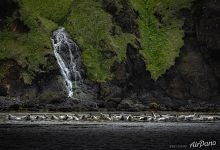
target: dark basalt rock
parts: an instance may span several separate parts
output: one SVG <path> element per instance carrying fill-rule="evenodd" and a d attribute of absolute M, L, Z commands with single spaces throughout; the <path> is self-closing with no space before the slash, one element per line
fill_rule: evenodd
<path fill-rule="evenodd" d="M 146 109 L 146 107 L 142 104 L 134 102 L 132 99 L 124 99 L 124 101 L 123 99 L 119 105 L 118 104 L 117 110 L 124 111 L 131 111 L 133 112 L 138 111 L 142 111 Z"/>
<path fill-rule="evenodd" d="M 11 59 L 5 59 L 0 61 L 0 67 L 2 68 L 6 68 L 2 71 L 4 71 L 5 77 L 1 79 L 1 83 L 0 84 L 3 91 L 1 93 L 4 95 L 0 95 L 1 96 L 5 95 L 9 95 L 13 97 L 14 97 L 18 96 L 21 91 L 23 87 L 22 81 L 20 77 L 21 75 L 22 68 L 15 60 Z"/>
<path fill-rule="evenodd" d="M 218 19 L 220 12 L 220 3 L 214 0 L 208 1 L 203 0 L 195 3 L 190 16 L 189 15 L 185 23 L 185 31 L 186 33 L 184 46 L 181 51 L 180 56 L 176 61 L 175 65 L 162 76 L 157 82 L 162 88 L 171 98 L 184 100 L 191 99 L 196 101 L 203 100 L 212 103 L 212 102 L 217 103 L 220 97 L 219 71 L 220 63 L 220 55 L 218 55 L 220 48 L 219 40 L 220 36 L 218 25 L 220 22 Z"/>
<path fill-rule="evenodd" d="M 138 89 L 136 90 L 145 89 L 151 89 L 153 86 L 153 81 L 151 78 L 150 72 L 146 70 L 146 65 L 143 58 L 142 57 L 139 53 L 138 49 L 133 46 L 130 44 L 128 44 L 127 51 L 126 55 L 127 55 L 126 65 L 127 77 L 128 75 L 127 80 L 128 88 L 133 89 Z"/>
<path fill-rule="evenodd" d="M 22 33 L 31 31 L 30 30 L 30 28 L 26 25 L 25 24 L 20 18 L 20 14 L 18 10 L 19 9 L 19 5 L 18 0 L 1 0 L 0 7 L 0 30 L 3 26 L 7 26 L 10 30 L 14 32 L 15 31 Z M 17 17 L 13 21 L 8 24 L 7 19 L 9 17 Z"/>
<path fill-rule="evenodd" d="M 129 6 L 131 6 L 128 0 L 103 0 L 103 6 L 106 11 L 110 13 L 113 17 L 113 21 L 114 21 L 116 25 L 120 26 L 122 31 L 126 33 L 131 33 L 137 35 L 135 36 L 139 36 L 138 25 L 137 21 L 136 20 L 138 17 L 137 13 Z M 118 34 L 117 33 L 114 26 L 113 30 L 113 34 L 114 33 Z"/>
<path fill-rule="evenodd" d="M 9 98 L 0 96 L 0 110 L 2 111 L 15 110 L 19 110 L 19 109 L 23 104 L 23 102 L 18 98 Z"/>
<path fill-rule="evenodd" d="M 112 72 L 114 76 L 113 77 L 113 81 L 111 81 L 115 84 L 120 86 L 121 85 L 127 84 L 126 83 L 127 78 L 126 67 L 126 63 L 124 62 L 120 62 L 116 60 L 116 62 L 115 60 L 111 68 L 111 72 Z"/>
<path fill-rule="evenodd" d="M 6 18 L 13 15 L 13 13 L 15 13 L 18 8 L 18 5 L 17 0 L 1 0 L 0 7 L 0 28 L 3 24 L 4 26 L 5 20 Z"/>

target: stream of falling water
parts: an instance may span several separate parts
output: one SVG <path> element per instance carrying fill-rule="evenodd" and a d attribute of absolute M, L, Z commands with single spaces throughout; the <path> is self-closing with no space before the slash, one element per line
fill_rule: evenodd
<path fill-rule="evenodd" d="M 65 30 L 64 28 L 59 28 L 58 30 L 54 31 L 52 41 L 53 48 L 55 56 L 65 82 L 65 84 L 68 94 L 69 97 L 73 97 L 74 92 L 73 89 L 78 87 L 78 84 L 76 83 L 80 82 L 81 78 L 81 75 L 79 69 L 78 63 L 80 60 L 80 54 L 79 49 L 75 42 L 72 40 L 70 38 L 68 34 Z"/>

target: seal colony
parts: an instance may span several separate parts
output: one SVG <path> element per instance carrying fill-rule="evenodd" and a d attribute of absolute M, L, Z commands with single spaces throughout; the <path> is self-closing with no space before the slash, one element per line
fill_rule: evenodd
<path fill-rule="evenodd" d="M 115 122 L 119 121 L 124 122 L 211 122 L 220 121 L 220 116 L 203 115 L 197 114 L 184 115 L 180 115 L 162 114 L 151 112 L 151 114 L 134 115 L 122 113 L 120 114 L 105 113 L 95 114 L 90 113 L 88 114 L 64 114 L 60 115 L 50 114 L 40 114 L 42 115 L 29 114 L 21 116 L 17 116 L 10 114 L 6 115 L 6 120 L 15 121 L 101 121 L 110 121 Z"/>

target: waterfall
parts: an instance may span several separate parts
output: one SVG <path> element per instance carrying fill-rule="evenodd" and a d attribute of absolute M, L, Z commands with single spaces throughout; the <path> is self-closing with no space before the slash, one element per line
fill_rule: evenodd
<path fill-rule="evenodd" d="M 80 51 L 77 45 L 76 44 L 70 37 L 63 27 L 55 31 L 54 31 L 53 35 L 52 42 L 54 53 L 62 75 L 64 79 L 66 88 L 68 93 L 69 98 L 70 97 L 73 97 L 74 91 L 74 89 L 78 87 L 80 83 L 81 79 L 81 75 L 80 70 L 81 66 Z"/>

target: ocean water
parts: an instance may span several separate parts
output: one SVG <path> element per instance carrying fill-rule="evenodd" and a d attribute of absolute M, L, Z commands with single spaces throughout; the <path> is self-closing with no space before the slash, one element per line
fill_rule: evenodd
<path fill-rule="evenodd" d="M 80 122 L 68 124 L 69 123 L 55 124 L 51 123 L 29 124 L 16 124 L 12 123 L 0 124 L 0 150 L 156 150 L 179 149 L 197 149 L 190 147 L 190 144 L 194 142 L 198 142 L 202 140 L 206 142 L 214 141 L 217 143 L 213 146 L 199 148 L 202 149 L 220 150 L 220 123 L 174 123 L 163 122 L 165 123 L 141 122 L 134 123 L 124 122 L 111 123 L 103 122 Z"/>

